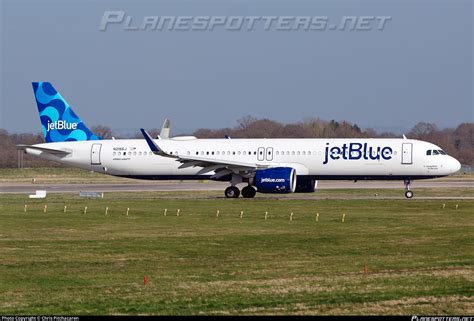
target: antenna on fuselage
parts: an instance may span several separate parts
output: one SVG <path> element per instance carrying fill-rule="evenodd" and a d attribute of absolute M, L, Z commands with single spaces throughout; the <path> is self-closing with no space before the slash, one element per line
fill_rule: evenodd
<path fill-rule="evenodd" d="M 408 138 L 404 135 L 406 134 L 401 135 L 403 136 L 403 139 L 407 139 Z"/>

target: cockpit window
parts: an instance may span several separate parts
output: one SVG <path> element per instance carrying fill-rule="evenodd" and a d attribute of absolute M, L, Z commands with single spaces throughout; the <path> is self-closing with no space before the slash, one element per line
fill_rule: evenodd
<path fill-rule="evenodd" d="M 445 151 L 441 150 L 427 150 L 426 153 L 426 155 L 430 156 L 431 155 L 447 155 L 447 153 Z"/>

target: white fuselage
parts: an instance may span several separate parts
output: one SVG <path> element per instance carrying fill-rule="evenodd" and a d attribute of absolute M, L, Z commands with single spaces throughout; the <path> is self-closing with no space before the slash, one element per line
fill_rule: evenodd
<path fill-rule="evenodd" d="M 236 161 L 263 165 L 291 167 L 295 168 L 297 175 L 317 179 L 411 179 L 436 177 L 449 175 L 459 170 L 460 166 L 459 162 L 451 156 L 439 153 L 428 155 L 427 150 L 442 150 L 438 146 L 424 141 L 405 139 L 167 139 L 158 141 L 163 150 L 174 155 L 194 156 L 211 160 Z M 209 178 L 212 172 L 197 176 L 202 167 L 178 168 L 182 164 L 175 159 L 153 154 L 144 139 L 78 141 L 41 144 L 35 146 L 67 151 L 69 155 L 62 157 L 53 155 L 42 151 L 26 148 L 26 152 L 71 166 L 111 175 L 147 179 L 194 179 Z"/>

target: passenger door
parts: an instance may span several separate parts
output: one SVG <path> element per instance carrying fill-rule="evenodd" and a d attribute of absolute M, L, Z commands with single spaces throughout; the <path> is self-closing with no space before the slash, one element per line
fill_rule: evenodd
<path fill-rule="evenodd" d="M 102 144 L 92 144 L 91 153 L 91 165 L 101 165 L 100 154 Z"/>
<path fill-rule="evenodd" d="M 411 143 L 403 143 L 402 146 L 402 164 L 411 164 L 413 163 L 412 156 L 413 144 Z"/>

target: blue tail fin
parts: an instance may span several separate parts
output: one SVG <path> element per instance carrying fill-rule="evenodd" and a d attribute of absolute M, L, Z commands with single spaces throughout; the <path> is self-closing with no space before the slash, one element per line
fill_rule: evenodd
<path fill-rule="evenodd" d="M 33 88 L 46 143 L 72 141 L 100 140 L 100 138 L 93 134 L 76 114 L 60 94 L 54 88 L 49 82 L 32 82 Z"/>

